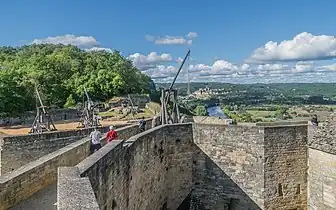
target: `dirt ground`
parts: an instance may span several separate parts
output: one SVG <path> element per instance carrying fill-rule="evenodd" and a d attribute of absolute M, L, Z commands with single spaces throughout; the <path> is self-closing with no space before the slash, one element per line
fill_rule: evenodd
<path fill-rule="evenodd" d="M 29 125 L 25 125 L 25 126 L 20 125 L 18 126 L 12 126 L 4 127 L 0 127 L 0 136 L 3 135 L 21 135 L 28 134 L 31 128 Z M 56 125 L 57 130 L 72 130 L 77 129 L 78 123 L 79 122 L 55 122 L 55 127 Z M 105 126 L 119 124 L 125 124 L 128 122 L 126 121 L 122 121 L 112 120 L 114 121 L 107 120 L 103 120 L 99 122 L 101 122 L 102 126 Z"/>

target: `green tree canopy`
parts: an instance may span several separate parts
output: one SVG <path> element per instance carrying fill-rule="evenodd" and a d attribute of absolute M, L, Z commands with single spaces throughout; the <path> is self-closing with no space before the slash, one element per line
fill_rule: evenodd
<path fill-rule="evenodd" d="M 198 116 L 207 116 L 208 114 L 205 106 L 198 105 L 198 107 L 197 105 L 194 111 L 194 113 Z"/>
<path fill-rule="evenodd" d="M 35 106 L 35 98 L 34 87 L 37 86 L 45 105 L 55 105 L 59 107 L 69 106 L 73 106 L 75 102 L 80 102 L 84 94 L 84 86 L 88 90 L 89 96 L 95 100 L 104 101 L 112 97 L 130 93 L 149 93 L 153 83 L 150 78 L 133 66 L 132 62 L 124 57 L 118 52 L 95 51 L 89 52 L 82 50 L 75 46 L 69 45 L 59 45 L 44 44 L 40 45 L 32 45 L 14 48 L 12 47 L 0 47 L 0 114 L 7 116 L 21 115 L 24 111 L 32 110 Z"/>

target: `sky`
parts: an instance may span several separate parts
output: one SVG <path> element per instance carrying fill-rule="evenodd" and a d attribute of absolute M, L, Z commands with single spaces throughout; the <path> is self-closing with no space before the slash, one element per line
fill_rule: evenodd
<path fill-rule="evenodd" d="M 126 57 L 133 61 L 134 65 L 157 82 L 171 82 L 188 50 L 191 49 L 191 55 L 178 78 L 178 82 L 200 82 L 262 83 L 309 82 L 336 82 L 336 29 L 335 25 L 336 19 L 336 1 L 328 0 L 313 1 L 301 0 L 292 1 L 288 0 L 277 1 L 263 0 L 248 1 L 238 0 L 233 1 L 225 0 L 200 1 L 190 0 L 179 1 L 175 0 L 165 1 L 144 0 L 138 1 L 117 0 L 113 1 L 65 0 L 49 1 L 45 0 L 23 1 L 13 0 L 0 3 L 0 45 L 9 46 L 17 46 L 44 43 L 52 43 L 73 44 L 87 51 L 96 50 L 119 51 Z"/>

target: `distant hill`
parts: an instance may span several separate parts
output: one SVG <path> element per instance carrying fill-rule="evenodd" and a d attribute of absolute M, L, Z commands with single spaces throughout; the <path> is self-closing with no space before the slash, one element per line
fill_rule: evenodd
<path fill-rule="evenodd" d="M 336 96 L 336 83 L 284 83 L 262 84 L 240 84 L 218 83 L 210 83 L 212 82 L 207 83 L 190 83 L 190 91 L 193 92 L 201 88 L 209 87 L 211 89 L 224 89 L 228 91 L 241 91 L 256 92 L 269 93 L 267 92 L 276 93 L 280 93 L 288 95 L 302 96 L 303 95 L 318 96 L 322 96 L 326 97 L 331 98 Z M 180 95 L 187 95 L 187 87 L 188 87 L 187 83 L 175 83 L 174 88 L 178 89 Z M 163 87 L 168 88 L 170 84 L 166 83 L 156 83 L 157 87 Z"/>

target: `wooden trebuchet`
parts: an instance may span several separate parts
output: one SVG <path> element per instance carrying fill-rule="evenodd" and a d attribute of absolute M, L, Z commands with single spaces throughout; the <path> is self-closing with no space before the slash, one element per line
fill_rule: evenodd
<path fill-rule="evenodd" d="M 98 112 L 97 107 L 99 105 L 95 105 L 94 103 L 89 96 L 87 92 L 85 87 L 84 86 L 84 91 L 86 99 L 84 102 L 84 108 L 82 112 L 81 119 L 80 117 L 78 128 L 85 128 L 96 127 L 101 126 L 100 121 L 100 116 L 98 116 Z"/>
<path fill-rule="evenodd" d="M 180 114 L 178 106 L 178 94 L 176 89 L 172 89 L 178 76 L 186 60 L 189 56 L 190 55 L 190 51 L 189 49 L 174 79 L 169 88 L 170 89 L 162 89 L 161 92 L 161 107 L 160 120 L 162 125 L 166 124 L 181 123 L 182 123 L 185 118 L 186 117 L 181 117 Z M 171 105 L 170 109 L 168 111 L 168 105 Z"/>
<path fill-rule="evenodd" d="M 56 131 L 57 130 L 51 117 L 46 109 L 47 107 L 43 105 L 38 89 L 35 86 L 36 98 L 36 104 L 37 114 L 35 118 L 29 133 L 41 133 L 45 132 Z"/>

